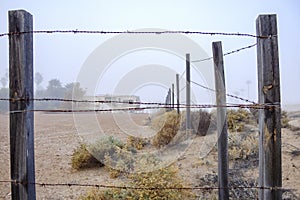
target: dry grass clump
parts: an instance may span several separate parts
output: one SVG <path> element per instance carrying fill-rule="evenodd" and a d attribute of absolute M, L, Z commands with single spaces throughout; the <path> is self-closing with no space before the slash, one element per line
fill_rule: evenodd
<path fill-rule="evenodd" d="M 282 128 L 290 128 L 291 127 L 289 123 L 289 121 L 290 121 L 288 117 L 288 113 L 286 111 L 282 111 L 281 114 L 281 124 Z"/>
<path fill-rule="evenodd" d="M 252 115 L 249 111 L 245 109 L 240 108 L 236 110 L 234 109 L 229 109 L 228 108 L 227 113 L 228 129 L 232 132 L 239 132 L 244 131 L 245 127 L 245 124 L 252 123 L 254 123 L 254 119 L 251 117 Z"/>
<path fill-rule="evenodd" d="M 191 199 L 195 199 L 195 195 L 193 194 L 191 190 L 161 189 L 159 188 L 181 188 L 186 186 L 183 182 L 178 176 L 178 169 L 172 166 L 166 168 L 157 170 L 152 172 L 144 173 L 138 173 L 132 174 L 128 176 L 129 180 L 128 186 L 134 188 L 146 188 L 144 189 L 123 189 L 115 188 L 117 189 L 97 190 L 95 189 L 91 190 L 86 194 L 80 197 L 81 200 L 137 200 L 162 200 L 166 199 L 179 200 L 185 199 L 187 200 Z"/>
<path fill-rule="evenodd" d="M 85 144 L 80 145 L 74 152 L 71 159 L 71 164 L 74 169 L 83 169 L 95 166 L 99 166 L 101 167 L 105 165 L 108 170 L 113 173 L 112 177 L 116 177 L 116 172 L 111 169 L 116 169 L 120 171 L 129 171 L 132 167 L 132 157 L 131 155 L 134 150 L 133 148 L 127 148 L 125 144 L 118 140 L 112 137 L 107 137 L 96 141 L 95 143 L 87 145 Z"/>
<path fill-rule="evenodd" d="M 127 139 L 126 145 L 129 147 L 133 147 L 137 149 L 138 150 L 140 150 L 144 148 L 144 147 L 147 143 L 146 139 L 138 137 L 130 136 Z"/>
<path fill-rule="evenodd" d="M 229 142 L 228 147 L 229 145 L 228 152 L 230 161 L 231 160 L 242 159 L 246 159 L 253 156 L 258 156 L 259 147 L 259 143 L 258 134 L 249 134 L 246 136 L 236 132 L 234 133 L 230 133 L 229 136 Z"/>
<path fill-rule="evenodd" d="M 180 125 L 180 115 L 175 111 L 170 111 L 172 112 L 167 112 L 153 119 L 152 123 L 153 128 L 158 131 L 156 135 L 154 137 L 152 141 L 152 143 L 155 147 L 159 148 L 168 144 L 169 144 L 177 133 L 179 129 Z"/>
<path fill-rule="evenodd" d="M 128 172 L 132 171 L 134 166 L 133 153 L 135 153 L 136 149 L 132 147 L 129 147 L 122 142 L 112 137 L 108 137 L 103 139 L 102 139 L 95 142 L 94 144 L 90 145 L 89 149 L 93 156 L 104 163 L 107 169 L 109 170 L 111 177 L 116 177 L 118 173 L 115 171 L 122 172 Z"/>
<path fill-rule="evenodd" d="M 71 160 L 72 169 L 73 168 L 78 170 L 79 169 L 89 168 L 97 166 L 103 166 L 103 164 L 95 158 L 90 153 L 87 149 L 87 147 L 85 144 L 81 144 L 76 150 L 74 150 Z"/>
<path fill-rule="evenodd" d="M 95 143 L 87 145 L 83 144 L 74 151 L 71 162 L 73 169 L 85 169 L 89 167 L 96 166 L 105 167 L 109 174 L 111 178 L 116 178 L 121 175 L 130 173 L 134 171 L 140 170 L 144 170 L 149 169 L 148 172 L 152 169 L 157 166 L 158 161 L 157 159 L 146 154 L 137 158 L 136 155 L 137 149 L 136 151 L 135 145 L 143 146 L 145 144 L 145 140 L 140 138 L 139 139 L 135 138 L 130 139 L 131 143 L 129 144 L 125 144 L 118 140 L 112 137 L 107 137 L 96 141 Z"/>

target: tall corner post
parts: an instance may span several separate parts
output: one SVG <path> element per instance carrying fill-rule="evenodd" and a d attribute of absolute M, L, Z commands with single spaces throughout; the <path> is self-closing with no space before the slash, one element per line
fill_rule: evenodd
<path fill-rule="evenodd" d="M 280 87 L 279 60 L 278 48 L 277 25 L 277 19 L 276 15 L 259 15 L 256 20 L 257 44 L 257 60 L 258 82 L 258 104 L 271 104 L 276 106 L 259 110 L 259 185 L 261 188 L 259 191 L 259 199 L 264 200 L 282 200 L 282 169 L 281 146 L 281 110 Z"/>
<path fill-rule="evenodd" d="M 9 96 L 11 100 L 10 103 L 10 149 L 11 171 L 11 189 L 12 199 L 32 200 L 36 200 L 35 185 L 34 145 L 34 114 L 29 110 L 33 110 L 33 101 L 32 101 L 34 93 L 33 86 L 33 19 L 32 15 L 26 11 L 21 10 L 8 11 L 9 27 Z"/>

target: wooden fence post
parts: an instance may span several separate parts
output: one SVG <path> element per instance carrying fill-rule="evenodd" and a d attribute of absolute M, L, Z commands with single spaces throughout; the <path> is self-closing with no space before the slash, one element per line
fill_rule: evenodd
<path fill-rule="evenodd" d="M 221 42 L 213 42 L 212 45 L 213 56 L 215 76 L 216 93 L 217 115 L 217 120 L 218 142 L 218 175 L 219 197 L 220 200 L 225 200 L 229 199 L 228 176 L 228 139 L 227 126 L 226 107 L 221 107 L 226 105 L 226 94 L 225 83 L 224 68 L 223 57 L 222 46 Z"/>
<path fill-rule="evenodd" d="M 186 108 L 186 126 L 187 130 L 190 130 L 192 128 L 191 125 L 191 120 L 190 107 L 191 103 L 190 88 L 191 84 L 190 86 L 190 54 L 186 54 L 186 105 L 187 103 Z"/>
<path fill-rule="evenodd" d="M 179 84 L 179 74 L 176 74 L 176 90 L 177 96 L 176 94 L 177 98 L 177 113 L 180 114 L 180 110 L 179 105 L 180 101 L 179 97 L 180 93 Z"/>
<path fill-rule="evenodd" d="M 261 110 L 259 112 L 259 185 L 264 188 L 259 191 L 259 198 L 265 200 L 277 200 L 282 199 L 282 193 L 281 189 L 282 185 L 281 135 L 281 110 L 280 106 L 281 102 L 280 97 L 280 83 L 278 49 L 277 24 L 276 15 L 259 15 L 256 21 L 256 27 L 257 35 L 262 36 L 266 36 L 269 38 L 257 38 L 257 56 L 258 78 L 258 93 L 259 103 L 262 104 L 269 103 L 278 105 L 278 107 Z M 270 187 L 275 189 L 266 189 Z M 276 189 L 277 186 L 280 189 Z"/>
<path fill-rule="evenodd" d="M 174 84 L 172 84 L 172 109 L 173 111 L 175 107 L 174 106 L 175 101 L 174 96 L 175 98 Z"/>
<path fill-rule="evenodd" d="M 13 34 L 9 36 L 9 96 L 12 100 L 10 103 L 10 138 L 11 172 L 11 179 L 12 199 L 32 200 L 36 199 L 35 188 L 34 182 L 35 184 L 34 159 L 34 113 L 26 110 L 33 110 L 33 101 L 28 99 L 33 99 L 33 33 L 26 33 L 24 34 Z M 9 11 L 9 33 L 25 32 L 29 32 L 33 30 L 33 18 L 31 14 L 23 10 L 18 10 L 14 11 Z"/>
<path fill-rule="evenodd" d="M 171 89 L 169 88 L 166 98 L 165 102 L 166 106 L 166 111 L 170 111 L 171 109 Z"/>

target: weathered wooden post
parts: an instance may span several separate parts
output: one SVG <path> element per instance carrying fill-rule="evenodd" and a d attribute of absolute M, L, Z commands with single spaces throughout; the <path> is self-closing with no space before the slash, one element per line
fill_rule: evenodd
<path fill-rule="evenodd" d="M 171 109 L 171 89 L 169 88 L 166 98 L 166 102 L 165 100 L 166 104 L 165 102 L 166 106 L 166 111 L 170 111 Z"/>
<path fill-rule="evenodd" d="M 213 42 L 212 45 L 213 57 L 214 65 L 216 94 L 217 114 L 217 120 L 218 142 L 218 175 L 219 197 L 220 200 L 225 200 L 229 199 L 228 176 L 228 141 L 226 109 L 225 104 L 226 106 L 226 95 L 224 69 L 223 57 L 222 46 L 221 42 Z"/>
<path fill-rule="evenodd" d="M 179 97 L 180 93 L 179 84 L 179 74 L 176 74 L 176 90 L 177 96 L 176 94 L 177 98 L 177 113 L 180 114 L 180 110 L 179 105 L 180 101 Z"/>
<path fill-rule="evenodd" d="M 12 184 L 11 182 L 12 199 L 28 200 L 28 199 L 32 200 L 36 199 L 35 188 L 34 143 L 34 113 L 27 110 L 33 110 L 33 34 L 31 33 L 18 34 L 18 32 L 29 32 L 33 30 L 33 18 L 31 14 L 23 10 L 16 10 L 8 12 L 9 18 L 9 40 L 9 96 L 12 100 L 10 103 L 10 134 L 11 176 Z"/>
<path fill-rule="evenodd" d="M 256 27 L 257 35 L 262 37 L 257 38 L 257 50 L 258 84 L 258 100 L 260 104 L 268 103 L 277 105 L 277 107 L 262 109 L 264 110 L 259 110 L 259 185 L 263 188 L 259 192 L 259 198 L 265 200 L 277 200 L 282 199 L 282 193 L 281 189 L 282 185 L 282 176 L 281 143 L 281 113 L 280 86 L 279 63 L 278 48 L 277 25 L 276 15 L 259 15 L 256 21 Z"/>
<path fill-rule="evenodd" d="M 174 105 L 175 101 L 174 96 L 175 98 L 174 84 L 172 84 L 172 110 L 174 110 Z"/>
<path fill-rule="evenodd" d="M 186 54 L 186 105 L 187 103 L 186 108 L 186 126 L 187 130 L 190 130 L 192 128 L 191 125 L 191 120 L 190 107 L 191 103 L 190 88 L 191 87 L 190 82 L 190 54 Z"/>

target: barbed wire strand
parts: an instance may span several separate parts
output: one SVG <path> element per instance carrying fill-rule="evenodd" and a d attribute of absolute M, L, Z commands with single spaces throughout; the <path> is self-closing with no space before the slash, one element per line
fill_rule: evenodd
<path fill-rule="evenodd" d="M 179 93 L 183 91 L 186 87 L 185 85 L 184 87 L 180 89 Z M 176 103 L 176 105 L 177 105 L 177 104 Z"/>
<path fill-rule="evenodd" d="M 89 187 L 102 188 L 117 189 L 121 189 L 142 190 L 208 190 L 229 189 L 233 189 L 235 190 L 240 189 L 244 189 L 273 190 L 277 190 L 292 191 L 296 189 L 291 189 L 280 187 L 276 187 L 256 186 L 240 186 L 220 187 L 211 187 L 206 186 L 200 187 L 199 186 L 195 187 L 144 187 L 124 186 L 107 185 L 101 184 L 90 184 L 84 183 L 86 184 L 80 183 L 48 183 L 32 182 L 34 183 L 28 182 L 23 182 L 15 180 L 0 180 L 0 183 L 5 183 L 20 184 L 25 185 L 32 184 L 43 187 Z"/>
<path fill-rule="evenodd" d="M 121 108 L 101 109 L 54 109 L 50 110 L 42 109 L 37 109 L 19 110 L 9 111 L 10 114 L 20 113 L 31 112 L 39 112 L 60 113 L 78 113 L 99 112 L 109 112 L 130 111 L 139 111 L 143 110 L 160 109 L 168 109 L 172 108 L 172 104 L 171 104 L 167 106 L 144 107 L 135 107 Z M 200 109 L 215 108 L 221 107 L 226 108 L 244 108 L 263 109 L 273 109 L 277 107 L 281 107 L 279 103 L 268 103 L 264 104 L 237 104 L 217 105 L 209 104 L 191 105 L 179 106 L 179 108 L 196 108 Z"/>
<path fill-rule="evenodd" d="M 120 104 L 139 105 L 147 105 L 166 106 L 170 106 L 174 105 L 169 103 L 153 102 L 149 102 L 131 101 L 122 101 L 102 100 L 79 100 L 73 99 L 55 98 L 0 98 L 0 101 L 8 101 L 12 102 L 23 101 L 56 101 L 60 102 L 79 103 L 86 103 L 105 104 Z M 244 98 L 229 94 L 227 94 L 228 96 L 242 100 L 254 104 L 258 104 L 255 102 L 251 101 Z M 215 92 L 215 90 L 202 85 L 193 81 L 190 81 L 193 83 L 208 90 Z M 186 108 L 187 104 L 180 103 L 182 104 L 178 104 L 178 105 Z M 200 104 L 193 104 L 189 106 L 203 106 Z M 181 92 L 187 86 L 185 86 L 179 91 Z"/>
<path fill-rule="evenodd" d="M 185 69 L 180 76 L 179 80 L 181 80 L 186 72 L 186 69 Z"/>
<path fill-rule="evenodd" d="M 255 102 L 245 98 L 239 96 L 226 93 L 226 96 L 240 100 L 250 103 L 255 104 L 259 104 Z M 193 83 L 198 86 L 210 91 L 215 92 L 217 91 L 213 89 L 205 86 L 194 81 L 190 81 Z"/>
<path fill-rule="evenodd" d="M 255 47 L 257 44 L 257 43 L 250 45 L 236 49 L 223 54 L 223 56 L 227 56 L 232 54 L 237 53 L 241 51 Z M 196 60 L 190 61 L 193 63 L 207 61 L 213 59 L 213 57 L 209 57 L 207 58 Z"/>
<path fill-rule="evenodd" d="M 65 34 L 69 33 L 78 34 L 194 34 L 201 35 L 218 36 L 216 35 L 229 36 L 247 37 L 265 39 L 273 37 L 277 37 L 277 35 L 271 35 L 265 36 L 261 35 L 257 35 L 246 33 L 242 33 L 236 32 L 238 33 L 232 32 L 215 32 L 195 31 L 182 30 L 158 31 L 131 31 L 127 30 L 123 31 L 115 31 L 95 30 L 80 30 L 77 29 L 73 30 L 36 30 L 30 31 L 16 32 L 2 33 L 1 32 L 0 37 L 15 35 L 26 34 L 48 34 L 61 33 Z"/>

